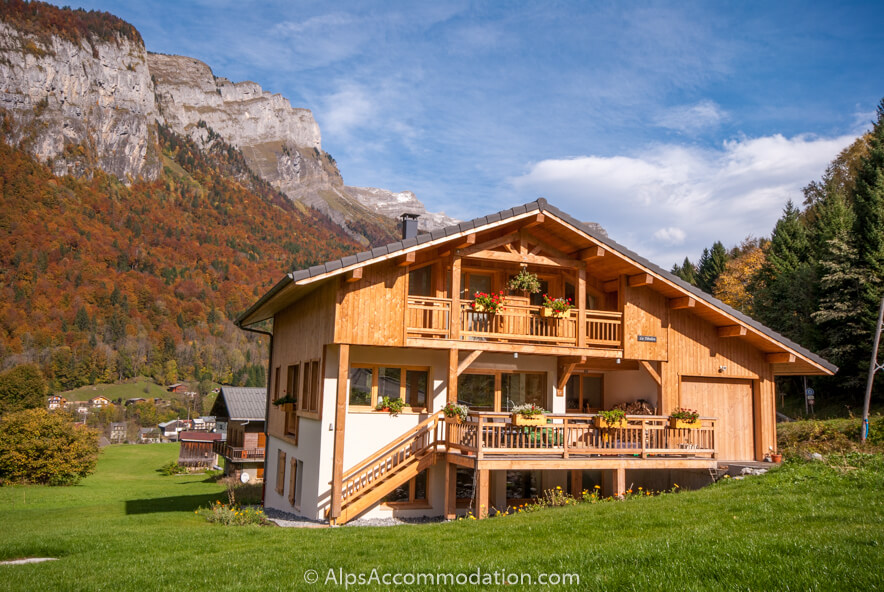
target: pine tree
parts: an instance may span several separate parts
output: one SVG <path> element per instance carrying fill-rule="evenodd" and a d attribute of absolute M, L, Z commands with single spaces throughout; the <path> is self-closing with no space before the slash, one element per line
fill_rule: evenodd
<path fill-rule="evenodd" d="M 710 294 L 714 291 L 715 284 L 721 274 L 725 271 L 728 259 L 727 252 L 723 245 L 720 241 L 716 241 L 711 250 L 705 249 L 698 265 L 697 276 L 697 284 L 700 289 Z"/>
<path fill-rule="evenodd" d="M 674 264 L 670 272 L 692 285 L 697 285 L 697 268 L 686 256 L 683 262 L 680 266 L 678 264 Z"/>

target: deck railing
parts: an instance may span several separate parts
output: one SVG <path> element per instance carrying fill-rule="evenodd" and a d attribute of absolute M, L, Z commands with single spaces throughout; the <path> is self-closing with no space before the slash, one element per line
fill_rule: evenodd
<path fill-rule="evenodd" d="M 265 448 L 247 448 L 230 446 L 224 441 L 214 442 L 214 452 L 234 462 L 247 460 L 250 461 L 263 461 L 265 456 Z"/>
<path fill-rule="evenodd" d="M 450 450 L 458 450 L 481 459 L 486 456 L 509 455 L 544 455 L 556 458 L 566 458 L 583 455 L 606 456 L 636 456 L 642 458 L 654 456 L 703 457 L 714 458 L 717 454 L 715 436 L 715 418 L 701 418 L 701 427 L 694 429 L 672 429 L 666 416 L 627 416 L 626 426 L 617 428 L 600 428 L 595 426 L 596 416 L 591 414 L 550 414 L 546 416 L 551 422 L 541 426 L 515 426 L 509 414 L 472 411 L 464 423 L 447 425 L 447 443 Z"/>
<path fill-rule="evenodd" d="M 542 316 L 542 307 L 510 302 L 497 314 L 474 311 L 471 301 L 461 301 L 458 315 L 460 338 L 464 340 L 568 346 L 578 346 L 578 336 L 579 310 L 571 309 L 562 318 Z M 406 316 L 406 329 L 408 337 L 428 339 L 450 339 L 451 299 L 426 297 L 408 297 Z M 590 347 L 618 349 L 622 347 L 622 313 L 596 310 L 586 310 L 583 315 L 586 326 L 585 346 Z"/>

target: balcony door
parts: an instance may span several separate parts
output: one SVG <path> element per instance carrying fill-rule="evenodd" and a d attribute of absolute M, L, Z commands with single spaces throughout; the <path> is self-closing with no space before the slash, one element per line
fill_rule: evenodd
<path fill-rule="evenodd" d="M 510 412 L 514 406 L 531 403 L 549 410 L 546 383 L 546 373 L 518 372 L 489 371 L 466 372 L 458 377 L 458 401 L 474 411 L 483 411 Z"/>
<path fill-rule="evenodd" d="M 493 273 L 468 270 L 462 274 L 461 282 L 462 290 L 461 299 L 473 300 L 475 293 L 480 292 L 490 294 L 494 288 L 493 277 Z"/>

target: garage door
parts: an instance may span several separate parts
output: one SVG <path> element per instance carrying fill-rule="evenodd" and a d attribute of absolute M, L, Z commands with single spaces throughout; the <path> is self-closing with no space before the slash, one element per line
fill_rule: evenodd
<path fill-rule="evenodd" d="M 737 380 L 683 377 L 681 384 L 681 406 L 697 410 L 701 415 L 717 418 L 716 428 L 718 458 L 724 460 L 754 460 L 754 429 L 752 395 L 752 382 L 747 380 Z"/>

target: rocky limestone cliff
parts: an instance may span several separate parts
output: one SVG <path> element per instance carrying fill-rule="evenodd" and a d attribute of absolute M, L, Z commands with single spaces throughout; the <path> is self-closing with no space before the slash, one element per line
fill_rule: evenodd
<path fill-rule="evenodd" d="M 158 115 L 144 47 L 141 43 L 121 36 L 107 42 L 87 37 L 75 42 L 57 36 L 43 37 L 24 33 L 0 21 L 0 106 L 13 115 L 16 124 L 11 133 L 13 142 L 18 143 L 44 162 L 50 162 L 54 173 L 83 175 L 96 166 L 124 180 L 140 177 L 155 179 L 161 171 L 156 145 L 154 123 Z"/>
<path fill-rule="evenodd" d="M 432 213 L 427 211 L 423 203 L 418 200 L 412 191 L 394 192 L 383 189 L 346 186 L 345 190 L 361 203 L 370 209 L 392 218 L 397 218 L 404 213 L 418 214 L 418 230 L 423 231 L 429 231 L 456 224 L 460 221 L 441 213 Z"/>

